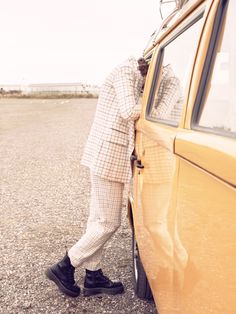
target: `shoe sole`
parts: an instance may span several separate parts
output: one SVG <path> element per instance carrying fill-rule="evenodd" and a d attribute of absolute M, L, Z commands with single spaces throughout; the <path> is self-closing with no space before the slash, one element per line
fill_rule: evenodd
<path fill-rule="evenodd" d="M 124 292 L 124 288 L 122 285 L 121 287 L 113 288 L 114 289 L 108 288 L 84 288 L 83 291 L 83 295 L 86 297 L 99 294 L 104 294 L 113 295 L 120 294 Z"/>
<path fill-rule="evenodd" d="M 81 294 L 79 293 L 81 292 L 77 293 L 66 288 L 60 281 L 50 268 L 48 268 L 45 273 L 46 277 L 50 280 L 54 282 L 58 287 L 60 291 L 67 295 L 71 297 L 77 297 Z"/>

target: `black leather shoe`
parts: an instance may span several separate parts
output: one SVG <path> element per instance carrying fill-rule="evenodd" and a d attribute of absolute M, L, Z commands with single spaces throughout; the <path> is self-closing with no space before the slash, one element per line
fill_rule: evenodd
<path fill-rule="evenodd" d="M 69 296 L 74 297 L 75 297 L 79 296 L 80 292 L 80 287 L 75 283 L 74 276 L 75 269 L 71 264 L 70 259 L 66 253 L 65 257 L 59 262 L 48 268 L 45 273 L 48 279 L 52 280 L 58 287 L 60 291 Z"/>
<path fill-rule="evenodd" d="M 119 294 L 124 292 L 124 288 L 122 283 L 120 282 L 112 282 L 108 277 L 104 276 L 101 269 L 100 269 L 96 271 L 92 271 L 86 270 L 86 274 L 84 283 L 84 287 L 83 292 L 84 296 L 90 296 L 98 294 L 107 294 L 112 295 Z"/>

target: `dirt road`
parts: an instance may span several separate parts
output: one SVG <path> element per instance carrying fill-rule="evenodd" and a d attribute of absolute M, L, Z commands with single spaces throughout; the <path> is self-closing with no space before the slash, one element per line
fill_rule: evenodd
<path fill-rule="evenodd" d="M 132 269 L 130 232 L 126 219 L 124 210 L 123 217 L 123 225 L 106 247 L 103 265 L 104 272 L 112 278 L 121 280 L 126 288 L 125 294 L 113 297 L 106 296 L 89 298 L 80 297 L 75 299 L 66 297 L 60 293 L 52 283 L 45 279 L 44 270 L 64 255 L 66 248 L 70 247 L 81 235 L 85 227 L 89 198 L 89 174 L 87 169 L 79 165 L 80 159 L 94 113 L 96 100 L 83 99 L 63 100 L 32 100 L 0 99 L 0 157 L 1 161 L 0 240 L 1 259 L 0 266 L 0 313 L 8 314 L 35 313 L 51 314 L 84 313 L 92 314 L 109 313 L 119 314 L 138 313 L 154 313 L 154 303 L 137 299 L 133 293 L 132 284 Z M 75 275 L 82 286 L 83 271 L 79 268 Z"/>

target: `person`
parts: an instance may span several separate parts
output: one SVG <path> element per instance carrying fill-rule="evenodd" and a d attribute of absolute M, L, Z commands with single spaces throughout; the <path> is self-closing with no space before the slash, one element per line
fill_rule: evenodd
<path fill-rule="evenodd" d="M 82 158 L 81 164 L 86 166 L 90 169 L 91 185 L 91 195 L 89 216 L 85 233 L 75 245 L 71 247 L 62 260 L 50 267 L 46 271 L 46 276 L 56 284 L 61 292 L 72 297 L 77 297 L 80 293 L 80 287 L 76 284 L 74 276 L 75 268 L 83 265 L 85 272 L 84 287 L 83 292 L 84 296 L 89 296 L 101 293 L 113 295 L 124 292 L 124 288 L 122 282 L 114 282 L 104 275 L 101 268 L 102 251 L 105 244 L 120 226 L 121 222 L 121 213 L 124 188 L 125 184 L 129 183 L 131 176 L 130 157 L 134 148 L 134 138 L 135 120 L 139 119 L 140 111 L 140 93 L 143 87 L 148 68 L 148 64 L 143 57 L 137 61 L 134 57 L 130 57 L 125 61 L 114 69 L 106 79 L 101 88 L 94 119 Z"/>
<path fill-rule="evenodd" d="M 162 67 L 162 73 L 160 79 L 160 84 L 157 95 L 155 97 L 154 101 L 154 105 L 151 112 L 151 116 L 159 119 L 163 119 L 178 123 L 181 116 L 182 109 L 183 103 L 183 92 L 180 80 L 175 74 L 170 63 Z"/>

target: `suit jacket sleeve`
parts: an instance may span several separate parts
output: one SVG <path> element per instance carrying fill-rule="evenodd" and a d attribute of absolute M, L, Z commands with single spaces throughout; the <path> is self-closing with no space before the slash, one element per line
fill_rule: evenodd
<path fill-rule="evenodd" d="M 139 118 L 140 113 L 141 109 L 139 101 L 137 103 L 135 97 L 135 95 L 140 92 L 135 90 L 135 80 L 134 76 L 135 74 L 131 68 L 127 66 L 122 66 L 118 71 L 114 80 L 114 87 L 119 108 L 121 117 L 126 121 L 131 120 L 135 120 Z"/>
<path fill-rule="evenodd" d="M 159 94 L 158 97 L 157 102 L 156 113 L 155 113 L 159 118 L 164 119 L 168 116 L 173 109 L 179 99 L 181 94 L 180 91 L 181 90 L 180 83 L 179 79 L 175 77 L 171 77 L 167 79 L 166 78 L 162 89 L 162 94 Z"/>

